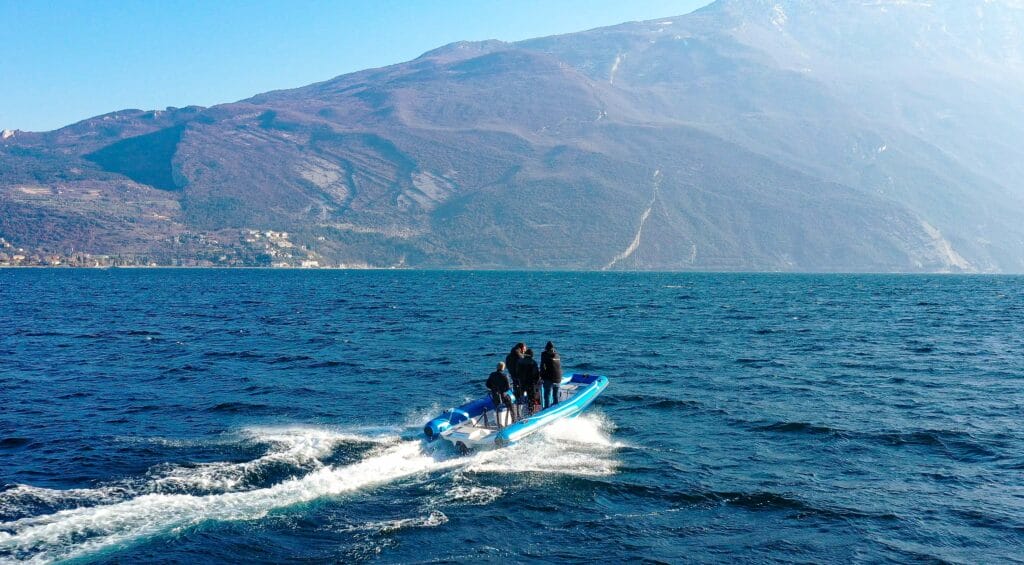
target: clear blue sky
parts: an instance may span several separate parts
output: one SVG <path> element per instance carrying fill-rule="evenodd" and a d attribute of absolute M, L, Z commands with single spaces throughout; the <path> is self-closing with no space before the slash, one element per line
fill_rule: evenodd
<path fill-rule="evenodd" d="M 46 131 L 106 112 L 129 108 L 153 109 L 194 104 L 205 106 L 242 99 L 261 92 L 305 85 L 357 70 L 409 60 L 432 48 L 455 41 L 488 39 L 515 40 L 582 30 L 629 21 L 680 15 L 707 4 L 711 0 L 548 0 L 486 1 L 456 0 L 282 0 L 272 1 L 204 0 L 0 0 L 0 128 Z"/>

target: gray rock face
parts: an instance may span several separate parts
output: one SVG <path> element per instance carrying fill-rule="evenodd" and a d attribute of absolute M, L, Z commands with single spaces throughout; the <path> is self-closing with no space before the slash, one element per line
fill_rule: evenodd
<path fill-rule="evenodd" d="M 116 112 L 47 133 L 20 133 L 0 141 L 0 237 L 40 251 L 143 255 L 158 263 L 175 263 L 201 252 L 245 262 L 256 256 L 236 249 L 251 230 L 284 230 L 301 252 L 323 264 L 431 267 L 720 270 L 1024 272 L 1024 81 L 1024 5 L 1014 0 L 953 0 L 943 1 L 721 0 L 693 14 L 520 42 L 458 43 L 436 49 L 415 60 L 215 107 Z M 196 237 L 215 246 L 182 245 Z"/>

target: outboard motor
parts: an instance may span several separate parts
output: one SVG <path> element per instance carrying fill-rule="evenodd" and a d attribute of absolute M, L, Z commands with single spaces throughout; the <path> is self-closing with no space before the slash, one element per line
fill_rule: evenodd
<path fill-rule="evenodd" d="M 424 426 L 424 433 L 428 441 L 433 441 L 439 437 L 442 432 L 464 421 L 468 420 L 471 416 L 465 411 L 460 409 L 452 408 L 444 411 L 441 416 L 430 421 Z"/>

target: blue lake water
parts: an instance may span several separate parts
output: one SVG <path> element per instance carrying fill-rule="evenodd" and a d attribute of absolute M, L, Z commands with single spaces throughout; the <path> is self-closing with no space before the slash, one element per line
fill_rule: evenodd
<path fill-rule="evenodd" d="M 0 561 L 81 559 L 86 562 L 456 561 L 651 562 L 1021 562 L 1024 545 L 1024 281 L 1016 277 L 170 270 L 7 270 L 0 276 Z M 609 375 L 611 385 L 586 414 L 509 449 L 462 456 L 420 445 L 418 430 L 441 409 L 482 394 L 485 376 L 516 340 L 538 348 L 554 340 L 569 370 Z"/>

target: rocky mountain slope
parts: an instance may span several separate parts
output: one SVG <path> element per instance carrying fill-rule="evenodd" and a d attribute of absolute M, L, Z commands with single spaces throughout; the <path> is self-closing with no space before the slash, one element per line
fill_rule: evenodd
<path fill-rule="evenodd" d="M 1024 111 L 1024 4 L 1015 0 L 776 0 L 721 0 L 693 14 L 514 43 L 490 42 L 450 44 L 406 63 L 354 73 L 316 84 L 208 108 L 115 112 L 47 133 L 7 132 L 0 142 L 0 236 L 27 256 L 109 255 L 127 262 L 166 264 L 298 264 L 436 267 L 721 270 L 1024 272 Z"/>

